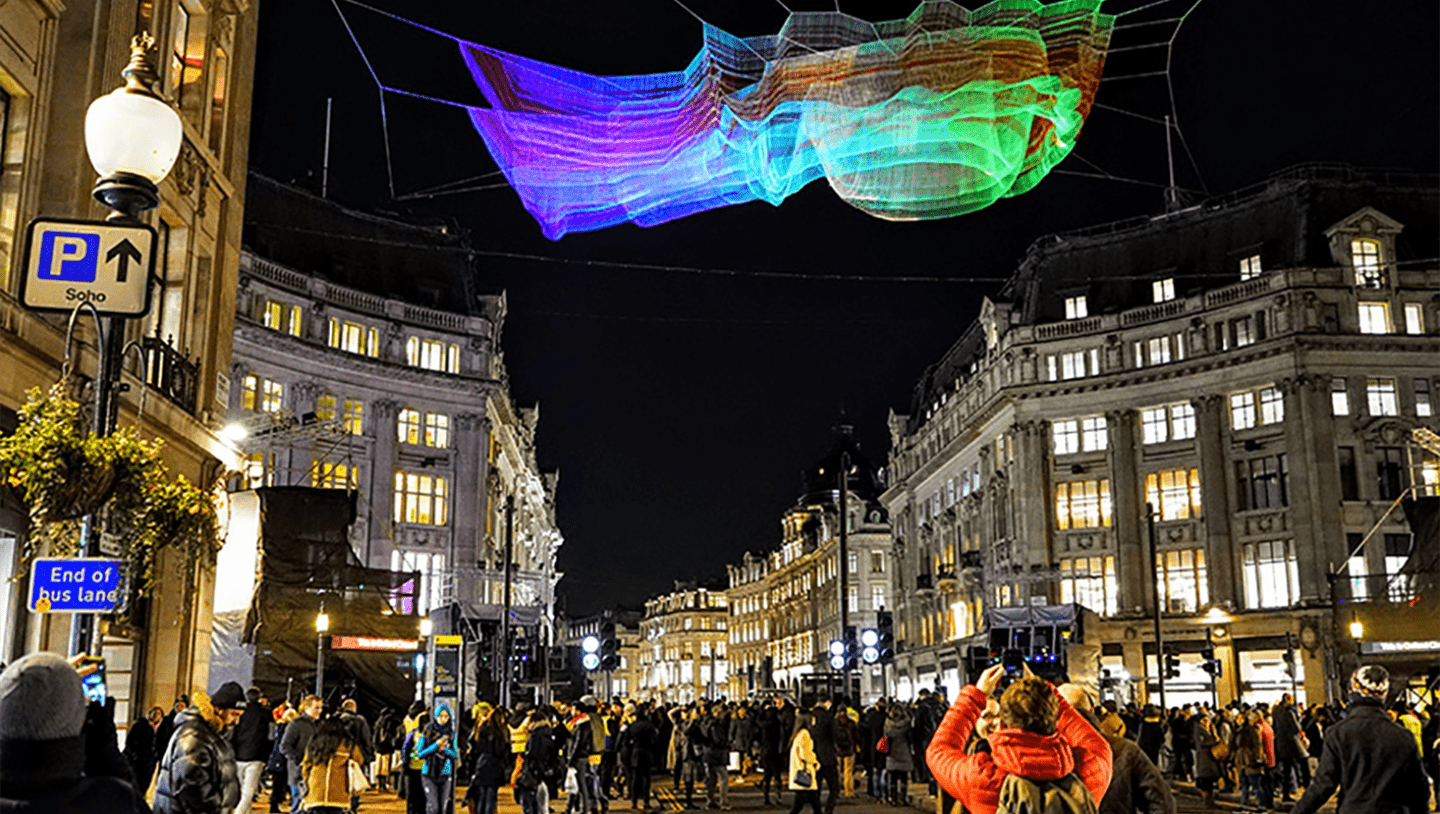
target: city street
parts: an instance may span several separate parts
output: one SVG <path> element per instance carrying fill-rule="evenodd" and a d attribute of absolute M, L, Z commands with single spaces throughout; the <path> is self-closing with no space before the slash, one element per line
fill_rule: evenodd
<path fill-rule="evenodd" d="M 732 808 L 737 811 L 787 812 L 791 798 L 787 790 L 784 806 L 764 806 L 759 791 L 753 783 L 732 780 L 730 795 Z M 405 801 L 389 793 L 371 792 L 362 796 L 361 811 L 373 814 L 405 814 Z M 670 780 L 656 777 L 655 788 L 657 805 L 651 808 L 652 812 L 676 812 L 686 810 L 682 800 L 677 801 L 672 793 Z M 1215 810 L 1203 806 L 1197 793 L 1187 784 L 1176 786 L 1177 813 L 1190 814 Z M 839 806 L 848 814 L 879 814 L 896 810 L 863 796 L 859 798 L 842 799 Z M 520 807 L 515 802 L 510 789 L 504 788 L 499 793 L 498 814 L 520 814 Z M 1221 794 L 1216 802 L 1220 810 L 1239 810 L 1238 802 L 1233 796 Z M 912 811 L 933 812 L 933 799 L 914 799 Z M 627 801 L 613 801 L 610 808 L 617 814 L 631 810 Z M 560 814 L 564 809 L 564 800 L 551 800 L 551 811 Z M 461 789 L 457 796 L 456 814 L 464 814 Z M 697 787 L 696 807 L 703 810 L 703 795 Z M 1322 808 L 1321 812 L 1335 812 L 1333 801 Z M 863 778 L 857 781 L 863 785 Z M 256 813 L 261 810 L 257 804 Z"/>

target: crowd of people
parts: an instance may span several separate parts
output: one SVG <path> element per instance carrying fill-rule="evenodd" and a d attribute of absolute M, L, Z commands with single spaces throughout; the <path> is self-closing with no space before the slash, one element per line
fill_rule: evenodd
<path fill-rule="evenodd" d="M 1036 812 L 1173 814 L 1172 782 L 1193 782 L 1209 805 L 1218 791 L 1235 791 L 1245 808 L 1310 814 L 1337 794 L 1340 814 L 1421 814 L 1430 810 L 1430 779 L 1440 780 L 1436 752 L 1440 717 L 1391 701 L 1388 674 L 1376 666 L 1355 671 L 1348 703 L 1301 708 L 1288 695 L 1275 705 L 1188 706 L 1164 712 L 1157 707 L 1126 708 L 1109 701 L 1097 706 L 1086 690 L 992 667 L 952 703 L 925 690 L 914 701 L 853 704 L 843 695 L 687 703 L 602 701 L 587 695 L 572 703 L 502 708 L 483 702 L 456 712 L 445 702 L 380 713 L 372 725 L 351 697 L 329 711 L 317 695 L 272 706 L 259 690 L 231 683 L 148 710 L 127 730 L 123 751 L 118 748 L 113 702 L 87 702 L 75 664 L 49 653 L 23 657 L 0 673 L 0 811 L 201 814 L 296 813 L 357 814 L 366 788 L 392 792 L 404 798 L 407 814 L 453 814 L 458 796 L 467 814 L 496 814 L 501 789 L 509 786 L 523 814 L 553 814 L 551 801 L 563 799 L 563 814 L 607 814 L 612 804 L 654 809 L 653 777 L 669 775 L 675 801 L 688 809 L 731 810 L 731 777 L 754 782 L 765 806 L 832 814 L 841 799 L 865 794 L 875 803 L 910 807 L 918 796 L 938 796 L 941 814 Z"/>

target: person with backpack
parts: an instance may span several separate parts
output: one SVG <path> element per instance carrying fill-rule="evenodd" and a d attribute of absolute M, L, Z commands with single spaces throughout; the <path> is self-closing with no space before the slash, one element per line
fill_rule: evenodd
<path fill-rule="evenodd" d="M 909 711 L 904 704 L 895 704 L 890 707 L 889 716 L 884 726 L 884 739 L 886 743 L 885 766 L 888 790 L 888 802 L 891 806 L 904 807 L 909 806 L 909 777 L 914 767 L 911 745 L 913 722 Z"/>
<path fill-rule="evenodd" d="M 971 814 L 1000 814 L 1022 810 L 1094 812 L 1097 800 L 1104 798 L 1112 776 L 1112 751 L 1105 738 L 1046 682 L 1028 671 L 999 697 L 1001 727 L 989 735 L 989 752 L 966 753 L 967 742 L 989 699 L 997 694 L 1006 668 L 997 664 L 983 672 L 976 684 L 965 687 L 940 724 L 926 753 L 927 764 L 940 786 Z"/>

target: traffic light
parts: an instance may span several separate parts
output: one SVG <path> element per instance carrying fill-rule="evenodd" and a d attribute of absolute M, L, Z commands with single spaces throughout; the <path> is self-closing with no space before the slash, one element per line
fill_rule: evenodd
<path fill-rule="evenodd" d="M 877 612 L 877 624 L 876 628 L 877 638 L 878 661 L 882 664 L 893 663 L 895 651 L 895 642 L 893 616 L 890 610 L 882 610 Z"/>
<path fill-rule="evenodd" d="M 841 639 L 830 640 L 829 647 L 829 662 L 831 669 L 837 672 L 843 670 L 846 664 L 845 647 L 845 642 Z"/>
<path fill-rule="evenodd" d="M 879 659 L 879 650 L 878 645 L 879 639 L 878 632 L 874 629 L 868 628 L 860 631 L 861 659 L 865 664 L 875 664 Z"/>
<path fill-rule="evenodd" d="M 1286 648 L 1283 657 L 1286 673 L 1294 678 L 1296 668 L 1295 664 L 1296 660 L 1296 638 L 1293 632 L 1287 631 L 1285 634 L 1285 642 Z"/>
<path fill-rule="evenodd" d="M 857 629 L 853 626 L 846 626 L 843 631 L 844 657 L 844 669 L 853 670 L 858 668 L 860 651 Z"/>
<path fill-rule="evenodd" d="M 581 659 L 582 665 L 586 670 L 592 672 L 599 669 L 601 665 L 600 648 L 600 639 L 593 635 L 587 635 L 582 639 L 581 644 L 582 655 Z"/>
<path fill-rule="evenodd" d="M 1164 678 L 1169 679 L 1178 678 L 1180 674 L 1179 667 L 1180 662 L 1179 657 L 1171 645 L 1165 645 L 1164 650 Z"/>
<path fill-rule="evenodd" d="M 1219 678 L 1222 674 L 1221 662 L 1215 657 L 1215 650 L 1213 646 L 1207 642 L 1206 646 L 1202 651 L 1203 661 L 1201 667 L 1205 672 L 1215 678 Z"/>
<path fill-rule="evenodd" d="M 616 624 L 611 621 L 605 621 L 600 628 L 600 668 L 609 671 L 617 670 L 620 665 L 620 658 L 619 654 L 620 644 L 617 634 Z"/>

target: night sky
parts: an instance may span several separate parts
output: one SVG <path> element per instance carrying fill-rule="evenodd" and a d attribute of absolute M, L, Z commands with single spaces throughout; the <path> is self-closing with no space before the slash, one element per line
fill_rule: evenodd
<path fill-rule="evenodd" d="M 882 222 L 851 208 L 818 181 L 777 208 L 760 202 L 717 210 L 646 230 L 629 225 L 547 241 L 507 187 L 413 201 L 390 198 L 376 85 L 330 0 L 266 0 L 262 5 L 250 167 L 271 177 L 318 189 L 327 98 L 334 99 L 329 196 L 359 208 L 451 218 L 470 232 L 477 251 L 554 257 L 552 263 L 482 253 L 477 262 L 479 287 L 510 294 L 503 344 L 516 400 L 540 405 L 539 458 L 543 468 L 560 470 L 561 590 L 573 614 L 640 603 L 678 578 L 722 576 L 726 562 L 778 545 L 780 516 L 800 495 L 800 471 L 826 450 L 832 427 L 845 417 L 873 461 L 883 464 L 888 448 L 887 411 L 908 412 L 913 384 L 974 318 L 982 297 L 998 289 L 1033 239 L 1048 233 L 1161 211 L 1166 167 L 1164 127 L 1097 108 L 1061 170 L 1094 174 L 1097 166 L 1127 182 L 1053 174 L 1031 192 L 961 218 L 917 223 Z M 1440 164 L 1440 5 L 1408 0 L 1348 4 L 1291 0 L 1203 0 L 1176 36 L 1171 73 L 1179 122 L 1195 164 L 1176 143 L 1177 185 L 1217 195 L 1250 185 L 1285 166 L 1318 161 L 1435 171 Z M 374 0 L 374 5 L 465 39 L 597 75 L 683 69 L 700 47 L 700 24 L 673 0 L 513 2 Z M 494 171 L 486 149 L 461 110 L 387 94 L 390 143 L 396 197 Z M 460 102 L 478 101 L 453 44 L 342 1 L 339 5 L 385 84 Z M 686 0 L 697 15 L 739 36 L 774 33 L 786 14 L 776 0 Z M 1103 83 L 1096 101 L 1156 118 L 1170 111 L 1163 78 Z M 906 16 L 914 3 L 841 0 L 841 9 L 869 21 Z M 1118 53 L 1107 64 L 1107 77 L 1153 70 L 1164 49 Z M 1163 26 L 1117 30 L 1112 47 L 1153 43 Z M 786 279 L 714 272 L 781 272 L 865 279 Z M 1174 0 L 1148 14 L 1175 17 L 1194 0 Z M 641 270 L 584 261 L 706 270 Z M 943 278 L 937 282 L 890 282 L 899 275 Z M 1125 0 L 1104 7 L 1117 12 L 1143 3 Z M 790 2 L 792 9 L 824 10 L 825 4 Z"/>

